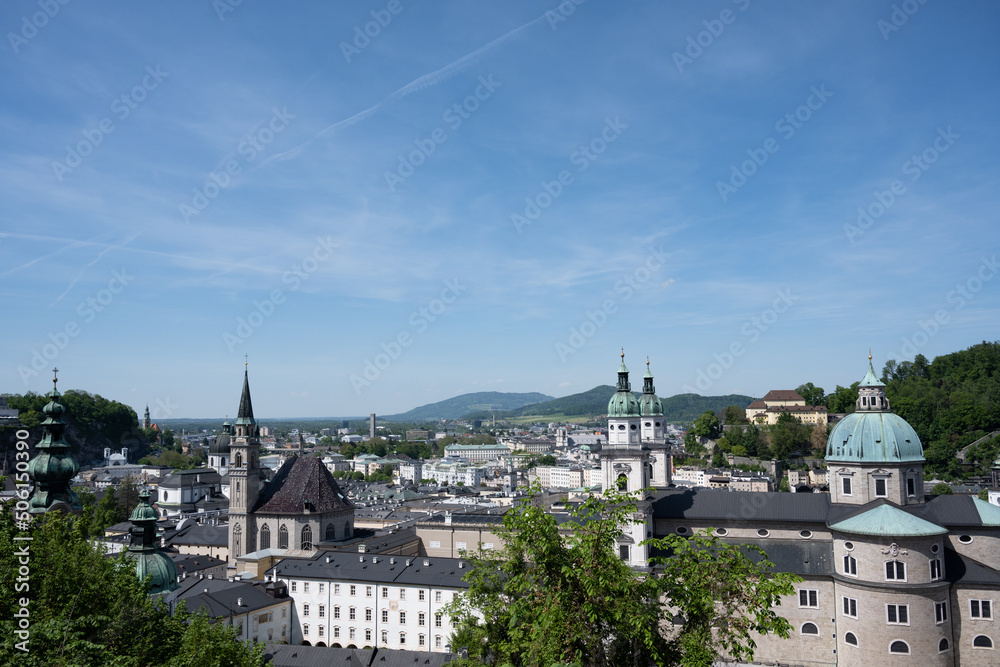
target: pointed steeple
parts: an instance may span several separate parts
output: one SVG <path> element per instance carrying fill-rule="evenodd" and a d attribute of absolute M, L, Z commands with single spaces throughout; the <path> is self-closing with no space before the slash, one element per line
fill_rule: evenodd
<path fill-rule="evenodd" d="M 624 362 L 624 351 L 622 347 L 621 356 L 621 363 L 618 372 L 618 378 L 617 391 L 621 391 L 630 392 L 631 390 L 628 375 L 629 377 L 629 372 Z"/>
<path fill-rule="evenodd" d="M 890 412 L 889 402 L 886 396 L 885 385 L 876 375 L 872 363 L 871 351 L 869 351 L 869 365 L 867 371 L 858 388 L 859 396 L 856 402 L 856 410 L 863 412 Z"/>
<path fill-rule="evenodd" d="M 149 410 L 148 404 L 147 402 L 145 409 L 143 420 L 143 429 L 150 428 L 151 424 L 151 418 Z"/>
<path fill-rule="evenodd" d="M 70 480 L 75 476 L 79 469 L 78 465 L 69 454 L 69 446 L 62 436 L 68 423 L 62 419 L 65 407 L 57 401 L 61 396 L 57 389 L 57 371 L 54 367 L 53 390 L 47 394 L 51 401 L 42 408 L 46 418 L 41 425 L 46 429 L 42 440 L 36 447 L 38 454 L 28 463 L 28 475 L 35 485 L 34 491 L 29 503 L 29 513 L 37 515 L 55 509 L 77 513 L 81 512 L 81 504 L 77 495 L 70 487 Z"/>
<path fill-rule="evenodd" d="M 248 373 L 246 368 L 245 371 L 244 382 L 236 423 L 238 425 L 256 425 L 253 413 L 251 398 L 248 380 Z"/>
<path fill-rule="evenodd" d="M 170 557 L 160 551 L 156 544 L 156 526 L 157 516 L 156 511 L 149 503 L 150 495 L 148 489 L 144 488 L 139 492 L 139 502 L 131 514 L 129 520 L 133 525 L 130 531 L 131 543 L 127 551 L 127 557 L 134 561 L 137 576 L 141 579 L 151 576 L 150 594 L 154 595 L 168 592 L 178 588 L 177 577 L 177 569 Z"/>
<path fill-rule="evenodd" d="M 869 361 L 869 366 L 867 371 L 859 386 L 864 387 L 885 387 L 884 383 L 879 380 L 875 373 L 872 363 L 872 355 L 870 349 L 868 357 Z"/>
<path fill-rule="evenodd" d="M 644 376 L 643 394 L 655 394 L 655 388 L 653 384 L 653 376 L 650 369 L 650 363 L 648 357 L 646 363 L 647 368 L 646 372 Z"/>

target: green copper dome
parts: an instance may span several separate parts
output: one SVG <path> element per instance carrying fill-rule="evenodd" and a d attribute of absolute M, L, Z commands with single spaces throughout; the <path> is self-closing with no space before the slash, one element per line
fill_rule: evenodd
<path fill-rule="evenodd" d="M 618 374 L 617 392 L 613 395 L 609 401 L 607 413 L 607 417 L 640 417 L 640 411 L 639 402 L 631 392 L 630 384 L 628 378 L 629 371 L 624 363 L 624 352 L 622 352 L 622 359 Z"/>
<path fill-rule="evenodd" d="M 56 387 L 57 379 L 53 377 L 53 390 L 47 394 L 51 401 L 42 408 L 46 418 L 41 425 L 45 432 L 41 441 L 36 446 L 37 455 L 28 463 L 28 476 L 35 484 L 34 492 L 29 501 L 29 514 L 38 515 L 55 508 L 76 513 L 81 512 L 81 504 L 77 494 L 70 488 L 70 482 L 79 469 L 78 465 L 69 453 L 69 445 L 63 436 L 68 423 L 62 419 L 64 408 L 58 400 L 61 396 Z"/>
<path fill-rule="evenodd" d="M 640 411 L 641 416 L 660 416 L 664 415 L 661 400 L 655 395 L 655 388 L 653 384 L 653 376 L 650 369 L 648 357 L 647 360 L 647 368 L 644 379 L 643 393 L 639 399 Z"/>
<path fill-rule="evenodd" d="M 918 436 L 910 425 L 896 414 L 885 412 L 855 412 L 847 416 L 837 423 L 829 437 L 826 455 L 827 461 L 844 462 L 883 463 L 924 462 L 922 446 Z"/>
<path fill-rule="evenodd" d="M 177 578 L 178 574 L 176 566 L 170 558 L 156 547 L 156 512 L 149 503 L 149 491 L 144 489 L 139 493 L 139 502 L 129 518 L 133 525 L 131 532 L 131 542 L 127 552 L 127 557 L 134 562 L 136 574 L 141 580 L 150 577 L 150 594 L 155 595 L 168 592 L 178 588 Z"/>

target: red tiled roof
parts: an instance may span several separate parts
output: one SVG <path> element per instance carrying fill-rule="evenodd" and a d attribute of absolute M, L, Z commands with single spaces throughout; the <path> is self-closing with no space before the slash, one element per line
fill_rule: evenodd
<path fill-rule="evenodd" d="M 799 400 L 803 400 L 805 399 L 793 390 L 772 390 L 767 393 L 763 399 L 765 401 L 778 401 Z"/>
<path fill-rule="evenodd" d="M 757 400 L 748 405 L 746 409 L 766 408 L 766 405 L 763 400 Z"/>

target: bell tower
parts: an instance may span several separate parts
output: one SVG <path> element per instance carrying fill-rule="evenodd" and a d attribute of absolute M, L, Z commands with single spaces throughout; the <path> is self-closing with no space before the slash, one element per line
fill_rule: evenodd
<path fill-rule="evenodd" d="M 229 555 L 230 567 L 235 567 L 237 557 L 244 555 L 255 550 L 255 540 L 251 513 L 257 501 L 259 485 L 259 429 L 253 415 L 247 368 L 245 367 L 244 381 L 239 408 L 230 447 L 231 457 L 229 470 L 230 482 L 229 533 Z"/>

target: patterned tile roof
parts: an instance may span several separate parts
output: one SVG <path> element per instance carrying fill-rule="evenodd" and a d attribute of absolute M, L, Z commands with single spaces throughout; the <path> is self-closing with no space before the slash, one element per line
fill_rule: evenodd
<path fill-rule="evenodd" d="M 279 470 L 265 489 L 254 510 L 255 513 L 270 514 L 289 514 L 338 512 L 353 509 L 354 505 L 341 490 L 326 467 L 319 458 L 311 457 L 291 457 Z"/>

